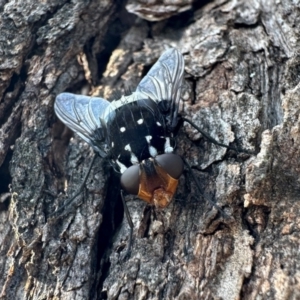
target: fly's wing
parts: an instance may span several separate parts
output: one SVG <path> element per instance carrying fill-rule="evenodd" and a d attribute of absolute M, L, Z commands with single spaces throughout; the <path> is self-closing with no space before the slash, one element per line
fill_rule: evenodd
<path fill-rule="evenodd" d="M 171 48 L 164 52 L 150 70 L 137 87 L 136 92 L 143 94 L 157 103 L 165 100 L 169 101 L 167 115 L 166 119 L 168 127 L 172 130 L 176 127 L 178 121 L 177 118 L 181 91 L 181 87 L 184 71 L 184 60 L 182 54 L 175 48 Z"/>
<path fill-rule="evenodd" d="M 64 124 L 80 136 L 85 141 L 93 147 L 102 157 L 106 157 L 105 148 L 105 136 L 106 130 L 105 126 L 101 120 L 103 113 L 110 103 L 106 100 L 101 98 L 84 96 L 82 95 L 77 95 L 69 93 L 62 93 L 57 96 L 54 105 L 55 113 Z"/>

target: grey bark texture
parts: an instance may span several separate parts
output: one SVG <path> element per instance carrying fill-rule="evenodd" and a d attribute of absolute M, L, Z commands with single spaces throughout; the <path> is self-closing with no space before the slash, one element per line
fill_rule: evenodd
<path fill-rule="evenodd" d="M 206 3 L 188 1 L 134 1 L 92 0 L 56 1 L 0 1 L 1 20 L 0 25 L 0 174 L 1 178 L 0 229 L 0 299 L 300 299 L 300 180 L 300 74 L 300 33 L 299 29 L 300 9 L 298 1 L 219 0 Z M 167 47 L 179 47 L 185 58 L 185 79 L 183 84 L 181 112 L 217 140 L 254 154 L 237 153 L 210 143 L 186 123 L 178 130 L 176 151 L 188 161 L 202 188 L 201 195 L 187 169 L 182 176 L 173 202 L 166 210 L 157 211 L 132 195 L 126 198 L 134 224 L 134 238 L 131 256 L 126 260 L 121 259 L 127 249 L 129 230 L 120 197 L 119 181 L 108 163 L 98 157 L 81 195 L 57 217 L 49 216 L 78 190 L 92 157 L 92 149 L 58 121 L 53 110 L 54 96 L 64 91 L 112 98 L 117 90 L 133 89 Z M 224 218 L 207 200 L 208 198 L 222 208 L 228 218 Z"/>

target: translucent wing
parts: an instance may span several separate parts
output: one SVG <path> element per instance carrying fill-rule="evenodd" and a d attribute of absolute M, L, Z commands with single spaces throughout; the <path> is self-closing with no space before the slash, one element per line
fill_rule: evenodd
<path fill-rule="evenodd" d="M 184 60 L 182 54 L 175 48 L 171 48 L 173 49 L 169 49 L 162 54 L 159 59 L 153 66 L 148 73 L 142 80 L 135 91 L 145 95 L 154 101 L 158 103 L 163 100 L 169 101 L 169 109 L 167 119 L 167 125 L 171 128 L 175 128 L 177 124 L 177 118 L 179 106 L 180 97 L 181 93 L 181 86 L 183 78 L 184 70 Z"/>
<path fill-rule="evenodd" d="M 62 93 L 57 96 L 54 105 L 55 113 L 63 123 L 76 133 L 85 141 L 93 147 L 102 157 L 106 156 L 105 149 L 105 132 L 106 128 L 102 128 L 105 126 L 101 120 L 104 112 L 110 103 L 106 100 L 101 98 L 84 96 L 82 95 L 77 95 L 69 93 Z"/>

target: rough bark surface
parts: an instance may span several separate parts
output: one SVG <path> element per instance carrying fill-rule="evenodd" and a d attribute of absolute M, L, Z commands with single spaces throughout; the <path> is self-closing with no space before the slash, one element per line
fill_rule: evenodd
<path fill-rule="evenodd" d="M 297 1 L 216 0 L 203 5 L 186 1 L 133 1 L 129 3 L 109 0 L 93 1 L 0 1 L 1 20 L 0 25 L 0 174 L 1 178 L 0 227 L 0 299 L 300 299 L 299 207 L 300 191 L 300 113 L 299 55 L 300 41 L 299 28 L 300 10 Z M 113 97 L 116 90 L 133 89 L 166 47 L 178 47 L 184 55 L 186 65 L 182 96 L 182 113 L 217 140 L 254 154 L 237 153 L 210 143 L 185 122 L 177 137 L 177 152 L 189 162 L 202 188 L 200 195 L 188 169 L 183 174 L 173 203 L 165 211 L 154 210 L 135 197 L 126 197 L 134 225 L 134 241 L 130 259 L 122 260 L 127 248 L 129 228 L 123 213 L 118 180 L 107 162 L 97 159 L 82 194 L 58 216 L 50 216 L 80 186 L 92 156 L 92 150 L 58 121 L 53 112 L 54 96 L 63 91 L 86 94 L 97 94 L 106 98 Z M 207 198 L 216 203 L 229 217 L 225 218 L 208 202 Z M 127 13 L 126 8 L 139 16 Z"/>

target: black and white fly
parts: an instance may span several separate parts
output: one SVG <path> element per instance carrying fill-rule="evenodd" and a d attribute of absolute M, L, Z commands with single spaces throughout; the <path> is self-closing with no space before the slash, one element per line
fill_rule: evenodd
<path fill-rule="evenodd" d="M 57 115 L 64 124 L 74 131 L 84 140 L 102 157 L 109 157 L 115 169 L 121 173 L 121 186 L 127 193 L 137 195 L 148 203 L 160 208 L 167 207 L 176 191 L 178 180 L 183 171 L 183 160 L 173 152 L 172 134 L 178 122 L 178 110 L 181 92 L 181 87 L 184 71 L 184 62 L 182 54 L 176 49 L 169 49 L 163 53 L 159 59 L 140 83 L 135 92 L 128 96 L 122 96 L 119 100 L 110 102 L 105 99 L 65 93 L 59 94 L 56 99 L 54 108 Z"/>
<path fill-rule="evenodd" d="M 174 153 L 173 134 L 179 120 L 178 112 L 184 69 L 184 60 L 182 55 L 177 49 L 173 48 L 164 52 L 139 84 L 135 92 L 128 96 L 123 96 L 118 100 L 110 102 L 102 98 L 84 96 L 67 93 L 59 94 L 56 98 L 54 107 L 57 115 L 63 123 L 76 133 L 85 141 L 102 157 L 107 157 L 111 162 L 113 166 L 121 175 L 120 180 L 122 189 L 128 193 L 136 195 L 151 205 L 164 209 L 171 201 L 176 191 L 178 180 L 183 171 L 184 163 L 181 157 Z M 131 221 L 122 195 L 125 210 L 131 229 L 130 246 L 131 242 L 133 225 Z M 204 134 L 209 140 L 219 145 L 228 147 L 208 137 Z M 196 129 L 201 130 L 188 120 L 183 119 L 193 125 Z M 78 192 L 72 199 L 76 198 Z"/>

